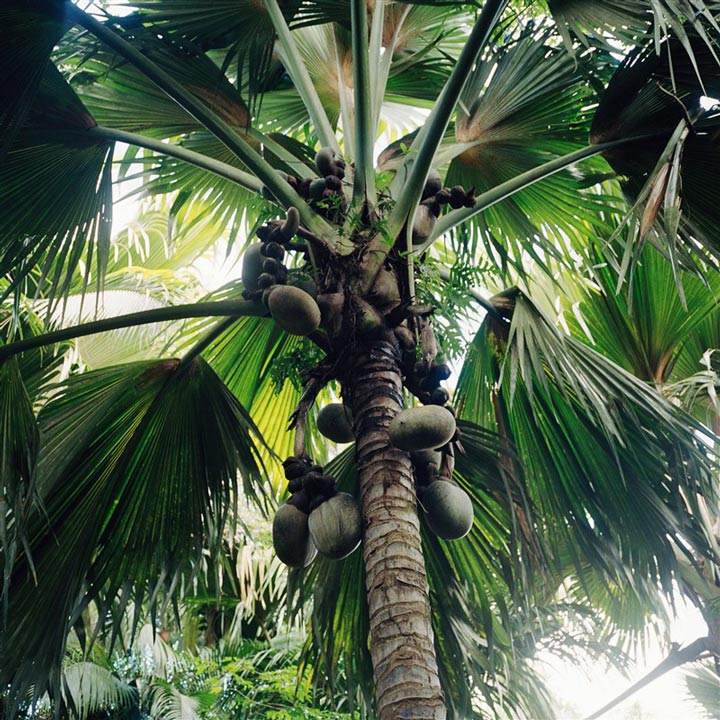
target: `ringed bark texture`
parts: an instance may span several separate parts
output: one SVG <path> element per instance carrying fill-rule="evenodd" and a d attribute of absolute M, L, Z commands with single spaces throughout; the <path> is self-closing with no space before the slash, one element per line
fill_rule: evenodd
<path fill-rule="evenodd" d="M 445 720 L 446 716 L 434 648 L 427 579 L 422 551 L 410 455 L 390 445 L 387 429 L 389 422 L 402 408 L 402 387 L 397 351 L 389 342 L 378 341 L 369 345 L 358 355 L 351 370 L 350 385 L 356 443 L 356 463 L 361 495 L 363 519 L 363 547 L 369 615 L 370 640 L 378 715 L 379 720 Z"/>

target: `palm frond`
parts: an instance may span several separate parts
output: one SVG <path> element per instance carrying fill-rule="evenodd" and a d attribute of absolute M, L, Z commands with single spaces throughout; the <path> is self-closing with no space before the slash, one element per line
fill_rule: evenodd
<path fill-rule="evenodd" d="M 52 0 L 7 0 L 0 9 L 0 65 L 3 69 L 0 93 L 0 158 L 4 158 L 4 154 L 13 143 L 17 132 L 23 125 L 29 113 L 47 66 L 52 49 L 69 28 L 69 24 L 66 20 L 64 3 L 59 3 Z"/>
<path fill-rule="evenodd" d="M 708 720 L 717 720 L 720 716 L 720 678 L 715 670 L 708 664 L 686 672 L 685 681 L 689 698 L 694 702 L 697 709 Z"/>
<path fill-rule="evenodd" d="M 573 52 L 573 34 L 584 46 L 608 44 L 608 37 L 625 44 L 630 44 L 644 37 L 653 37 L 656 46 L 673 34 L 681 41 L 690 58 L 694 61 L 690 41 L 692 35 L 702 37 L 707 48 L 712 50 L 716 42 L 716 35 L 720 30 L 717 20 L 720 6 L 717 2 L 698 0 L 609 0 L 600 4 L 589 0 L 547 0 L 547 4 L 567 48 Z"/>
<path fill-rule="evenodd" d="M 63 699 L 66 706 L 72 708 L 71 716 L 75 716 L 80 720 L 86 720 L 97 713 L 112 712 L 119 715 L 133 707 L 137 706 L 138 694 L 136 689 L 122 681 L 107 668 L 92 662 L 79 662 L 66 667 L 63 672 Z"/>
<path fill-rule="evenodd" d="M 155 137 L 169 137 L 201 129 L 202 125 L 133 66 L 112 52 L 105 49 L 89 36 L 83 38 L 88 45 L 83 55 L 77 52 L 78 40 L 67 44 L 69 57 L 58 56 L 63 69 L 70 74 L 72 83 L 78 94 L 100 125 L 130 132 L 139 132 Z M 153 33 L 139 26 L 126 31 L 124 38 L 145 53 L 147 57 L 239 132 L 245 132 L 250 122 L 249 111 L 240 93 L 208 56 L 193 46 L 165 38 L 161 40 Z"/>
<path fill-rule="evenodd" d="M 459 380 L 458 397 L 462 416 L 497 429 L 513 444 L 524 471 L 528 497 L 553 546 L 575 548 L 575 562 L 579 571 L 586 560 L 609 581 L 641 594 L 656 584 L 671 593 L 675 560 L 670 538 L 682 548 L 695 543 L 700 552 L 706 551 L 703 531 L 692 514 L 696 493 L 712 493 L 712 463 L 706 446 L 698 438 L 708 431 L 675 408 L 657 392 L 588 347 L 562 333 L 522 294 L 515 290 L 501 299 L 511 321 L 507 324 L 486 320 L 474 341 Z M 648 583 L 641 588 L 636 578 Z"/>
<path fill-rule="evenodd" d="M 230 70 L 237 77 L 239 88 L 246 82 L 248 95 L 253 112 L 257 112 L 272 72 L 275 32 L 270 18 L 263 4 L 247 0 L 214 2 L 211 11 L 188 0 L 147 0 L 132 4 L 140 10 L 135 17 L 142 23 L 149 24 L 153 30 L 188 40 L 200 50 L 221 50 L 222 68 Z M 297 0 L 282 4 L 282 11 L 287 21 L 291 21 L 300 4 Z"/>
<path fill-rule="evenodd" d="M 26 508 L 35 501 L 35 465 L 37 457 L 39 435 L 31 400 L 24 386 L 18 363 L 14 357 L 0 364 L 0 555 L 3 559 L 3 622 L 6 622 L 8 590 L 16 556 L 21 552 L 28 552 L 26 532 Z M 32 559 L 29 555 L 29 569 L 33 571 Z"/>
<path fill-rule="evenodd" d="M 445 183 L 449 187 L 459 184 L 480 194 L 534 167 L 584 146 L 590 119 L 587 109 L 591 104 L 594 92 L 584 77 L 583 67 L 561 50 L 548 44 L 549 34 L 547 28 L 530 26 L 519 38 L 486 53 L 472 74 L 463 92 L 455 128 L 459 154 L 450 163 Z M 550 258 L 561 256 L 569 238 L 577 245 L 582 243 L 593 225 L 602 226 L 609 199 L 607 195 L 594 191 L 582 192 L 584 177 L 569 170 L 555 175 L 486 210 L 472 222 L 470 250 L 474 256 L 483 250 L 501 267 L 509 260 L 522 266 L 522 256 L 529 253 L 542 265 Z M 584 172 L 602 171 L 602 164 L 592 160 Z"/>
<path fill-rule="evenodd" d="M 716 129 L 719 121 L 715 108 L 707 109 L 706 94 L 715 94 L 720 84 L 720 67 L 712 51 L 699 38 L 692 36 L 690 42 L 695 54 L 690 58 L 680 40 L 672 37 L 663 43 L 657 54 L 650 42 L 631 52 L 615 72 L 599 102 L 591 128 L 591 141 L 595 143 L 650 132 L 654 138 L 606 151 L 605 157 L 617 174 L 624 192 L 631 204 L 639 203 L 641 241 L 655 219 L 665 221 L 654 223 L 660 245 L 671 258 L 705 251 L 716 258 L 720 252 L 713 229 L 718 223 L 717 207 L 711 199 L 716 196 L 713 173 L 705 174 L 718 153 Z M 676 248 L 678 231 L 684 242 L 682 248 Z M 683 134 L 676 130 L 684 124 L 687 129 Z M 701 69 L 700 77 L 695 62 Z"/>
<path fill-rule="evenodd" d="M 0 633 L 0 678 L 13 686 L 14 697 L 22 696 L 32 685 L 40 695 L 47 687 L 58 688 L 60 660 L 69 628 L 75 624 L 80 610 L 93 599 L 114 598 L 121 586 L 131 585 L 137 606 L 145 596 L 155 603 L 162 588 L 172 593 L 180 576 L 193 570 L 206 543 L 217 546 L 235 493 L 238 472 L 250 497 L 259 476 L 258 451 L 250 434 L 257 434 L 247 413 L 203 360 L 185 363 L 175 360 L 144 362 L 87 373 L 64 382 L 40 415 L 41 448 L 36 475 L 41 502 L 29 515 L 27 533 L 38 580 L 29 575 L 27 555 L 17 558 L 8 594 L 9 620 Z M 41 621 L 47 632 L 35 632 Z"/>
<path fill-rule="evenodd" d="M 578 305 L 574 315 L 567 313 L 567 320 L 577 337 L 585 334 L 599 352 L 644 381 L 660 383 L 673 376 L 679 379 L 683 375 L 674 375 L 675 364 L 680 355 L 686 352 L 687 343 L 693 344 L 698 329 L 709 316 L 715 317 L 717 313 L 718 279 L 714 274 L 704 279 L 685 272 L 678 277 L 671 264 L 654 247 L 646 246 L 640 254 L 631 282 L 618 289 L 619 276 L 596 255 L 593 278 L 599 289 L 587 293 Z M 700 348 L 694 358 L 692 372 L 700 369 L 699 363 L 703 353 L 713 345 Z"/>
<path fill-rule="evenodd" d="M 85 282 L 93 270 L 99 283 L 104 275 L 108 257 L 112 216 L 112 188 L 111 163 L 114 144 L 89 137 L 82 132 L 96 123 L 54 66 L 48 64 L 26 123 L 17 135 L 15 143 L 0 167 L 0 184 L 4 189 L 4 208 L 0 222 L 0 275 L 12 274 L 13 280 L 8 291 L 15 290 L 36 266 L 41 274 L 36 289 L 53 302 L 67 295 L 73 282 L 75 273 L 82 262 L 86 268 Z"/>

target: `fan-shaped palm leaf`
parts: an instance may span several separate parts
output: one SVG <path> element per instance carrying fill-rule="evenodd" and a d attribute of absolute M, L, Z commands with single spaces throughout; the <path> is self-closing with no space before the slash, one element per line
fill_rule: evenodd
<path fill-rule="evenodd" d="M 206 543 L 219 541 L 240 471 L 249 495 L 259 474 L 257 452 L 249 435 L 255 429 L 248 415 L 202 359 L 184 363 L 172 360 L 137 363 L 88 373 L 66 381 L 40 415 L 41 453 L 38 465 L 38 489 L 43 504 L 30 515 L 27 535 L 37 570 L 37 586 L 27 572 L 27 556 L 19 557 L 10 583 L 9 622 L 0 633 L 0 677 L 22 691 L 38 681 L 38 667 L 44 667 L 42 687 L 56 685 L 65 636 L 85 604 L 96 597 L 114 597 L 124 583 L 134 583 L 137 605 L 147 592 L 154 603 L 162 586 L 174 587 L 178 575 L 189 570 Z M 19 656 L 36 659 L 25 670 Z M 44 634 L 34 632 L 40 622 L 49 630 Z"/>
<path fill-rule="evenodd" d="M 593 91 L 583 77 L 582 64 L 578 65 L 563 50 L 548 46 L 548 29 L 531 27 L 506 46 L 496 46 L 483 57 L 463 90 L 455 128 L 458 143 L 444 183 L 448 186 L 459 184 L 480 194 L 538 165 L 571 152 L 587 144 L 586 135 L 590 119 L 585 108 L 592 102 Z M 600 208 L 607 212 L 608 196 L 595 192 L 581 192 L 579 178 L 568 172 L 555 175 L 484 211 L 474 223 L 480 246 L 501 266 L 508 253 L 515 262 L 521 262 L 523 254 L 538 248 L 546 257 L 557 255 L 569 238 L 581 243 L 593 224 L 602 225 L 605 220 Z M 600 172 L 603 166 L 592 160 L 590 167 Z M 474 242 L 470 249 L 475 257 L 480 249 Z"/>
<path fill-rule="evenodd" d="M 707 432 L 677 411 L 658 393 L 579 342 L 561 334 L 527 298 L 516 291 L 502 299 L 512 323 L 506 324 L 486 320 L 474 341 L 459 381 L 458 392 L 462 415 L 494 426 L 513 443 L 527 478 L 527 493 L 558 547 L 577 547 L 577 563 L 587 559 L 610 580 L 643 592 L 626 569 L 631 566 L 643 578 L 650 578 L 669 592 L 675 562 L 670 537 L 682 547 L 688 542 L 705 545 L 701 528 L 691 514 L 695 493 L 710 489 L 712 472 L 706 449 L 694 434 Z"/>
<path fill-rule="evenodd" d="M 66 20 L 64 3 L 59 3 L 52 0 L 7 0 L 0 9 L 0 65 L 3 69 L 0 94 L 0 159 L 13 142 L 17 131 L 25 122 L 46 69 L 50 55 L 55 45 L 68 29 L 69 24 Z"/>
<path fill-rule="evenodd" d="M 84 131 L 96 124 L 57 69 L 48 64 L 26 123 L 0 168 L 0 185 L 3 189 L 4 208 L 0 222 L 0 274 L 14 273 L 13 290 L 37 266 L 43 270 L 38 285 L 51 300 L 68 295 L 78 265 L 84 261 L 87 274 L 94 268 L 100 283 L 104 274 L 109 250 L 112 204 L 111 164 L 113 143 L 88 136 Z"/>
<path fill-rule="evenodd" d="M 695 349 L 696 328 L 706 323 L 709 318 L 716 318 L 718 310 L 718 279 L 714 274 L 704 279 L 685 273 L 679 279 L 672 266 L 652 246 L 646 246 L 640 255 L 631 283 L 618 290 L 618 274 L 607 266 L 597 265 L 594 278 L 599 286 L 599 292 L 591 291 L 579 304 L 578 309 L 589 338 L 599 352 L 643 380 L 650 382 L 661 383 L 672 377 L 680 379 L 684 373 L 674 374 L 675 363 L 682 354 L 689 353 L 687 346 L 689 342 Z M 714 345 L 706 345 L 698 350 L 692 360 L 693 366 L 690 375 L 700 369 L 699 362 L 704 352 Z M 568 320 L 576 336 L 582 336 L 584 331 L 570 314 Z"/>

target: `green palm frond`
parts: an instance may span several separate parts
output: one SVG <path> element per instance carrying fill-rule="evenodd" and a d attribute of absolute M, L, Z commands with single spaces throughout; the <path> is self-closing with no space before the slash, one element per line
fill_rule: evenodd
<path fill-rule="evenodd" d="M 133 3 L 140 11 L 136 17 L 140 22 L 148 23 L 153 30 L 186 39 L 201 50 L 219 50 L 223 69 L 229 69 L 238 79 L 238 86 L 246 85 L 251 106 L 257 111 L 260 99 L 272 75 L 275 32 L 270 18 L 263 4 L 247 0 L 214 2 L 211 11 L 189 0 L 147 0 Z M 291 20 L 300 4 L 297 0 L 281 3 L 283 14 L 287 21 Z"/>
<path fill-rule="evenodd" d="M 33 403 L 39 402 L 48 384 L 57 381 L 64 362 L 64 353 L 69 347 L 64 343 L 54 348 L 43 347 L 36 350 L 24 352 L 16 357 L 24 386 Z M 45 331 L 41 308 L 37 307 L 33 310 L 30 301 L 22 297 L 18 308 L 0 308 L 0 337 L 4 344 L 20 339 L 40 335 Z"/>
<path fill-rule="evenodd" d="M 712 463 L 699 437 L 708 431 L 680 412 L 658 393 L 593 350 L 562 333 L 523 295 L 515 290 L 497 301 L 512 320 L 506 324 L 486 320 L 474 341 L 459 380 L 458 395 L 462 416 L 497 429 L 513 444 L 525 474 L 527 493 L 554 546 L 575 548 L 577 569 L 587 560 L 610 581 L 642 594 L 635 574 L 669 592 L 675 562 L 670 537 L 682 548 L 689 542 L 704 550 L 703 532 L 691 513 L 696 492 L 711 492 Z"/>
<path fill-rule="evenodd" d="M 6 622 L 9 585 L 16 556 L 21 552 L 28 553 L 26 530 L 26 507 L 37 499 L 35 493 L 35 465 L 37 457 L 39 435 L 31 400 L 24 386 L 18 363 L 14 357 L 0 364 L 0 555 L 3 559 L 3 622 Z M 28 555 L 29 569 L 33 572 L 32 557 Z"/>
<path fill-rule="evenodd" d="M 451 186 L 459 184 L 480 194 L 534 167 L 586 145 L 590 118 L 586 109 L 592 102 L 593 92 L 583 76 L 582 67 L 563 51 L 548 44 L 548 29 L 531 27 L 506 46 L 496 46 L 485 55 L 471 76 L 463 92 L 455 128 L 458 145 L 444 184 Z M 542 264 L 542 258 L 557 256 L 569 238 L 581 244 L 594 223 L 602 227 L 603 217 L 600 208 L 607 212 L 608 196 L 597 192 L 581 192 L 582 176 L 567 171 L 553 176 L 488 209 L 473 221 L 471 253 L 475 256 L 484 250 L 498 265 L 504 265 L 508 254 L 517 264 L 528 251 Z M 591 160 L 589 171 L 602 171 L 604 164 Z"/>
<path fill-rule="evenodd" d="M 96 598 L 114 598 L 121 586 L 132 585 L 137 606 L 145 596 L 155 603 L 161 588 L 173 592 L 180 576 L 193 570 L 204 547 L 217 545 L 241 475 L 246 493 L 251 497 L 260 472 L 252 434 L 257 434 L 247 413 L 203 360 L 185 363 L 176 360 L 144 362 L 87 373 L 64 382 L 40 415 L 41 448 L 37 471 L 40 505 L 29 515 L 27 533 L 38 580 L 29 575 L 27 555 L 18 556 L 10 583 L 8 624 L 0 631 L 0 677 L 22 693 L 34 684 L 38 693 L 59 683 L 59 663 L 67 633 L 86 604 Z M 48 631 L 36 633 L 39 622 Z"/>
<path fill-rule="evenodd" d="M 573 50 L 573 39 L 571 33 L 585 45 L 606 44 L 608 36 L 622 43 L 631 43 L 644 36 L 653 36 L 657 44 L 671 35 L 678 37 L 692 58 L 689 37 L 693 34 L 703 37 L 708 49 L 716 43 L 712 36 L 720 30 L 717 22 L 720 6 L 717 2 L 698 0 L 610 0 L 600 3 L 589 0 L 547 0 L 548 7 L 558 25 L 558 29 L 568 49 Z"/>
<path fill-rule="evenodd" d="M 577 307 L 584 329 L 575 315 L 567 314 L 568 322 L 577 338 L 586 333 L 596 350 L 644 381 L 660 383 L 671 377 L 681 378 L 686 370 L 675 376 L 674 367 L 680 355 L 689 354 L 688 343 L 694 347 L 698 329 L 709 317 L 716 318 L 718 310 L 718 277 L 710 274 L 705 280 L 684 272 L 679 279 L 670 263 L 654 247 L 646 246 L 640 254 L 631 284 L 626 284 L 618 291 L 618 274 L 598 259 L 595 264 L 594 279 L 599 287 L 599 292 L 590 291 Z M 713 345 L 697 348 L 690 374 L 700 369 L 699 362 L 704 352 Z M 683 294 L 678 290 L 679 283 Z"/>
<path fill-rule="evenodd" d="M 90 39 L 85 58 L 77 53 L 77 41 L 67 44 L 67 53 L 74 52 L 68 58 L 59 57 L 64 69 L 70 73 L 74 87 L 99 124 L 125 131 L 143 133 L 153 137 L 169 137 L 201 129 L 202 125 L 158 88 L 136 68 Z M 140 27 L 133 27 L 125 32 L 125 39 L 142 50 L 147 57 L 239 132 L 244 132 L 250 124 L 249 111 L 240 93 L 208 56 L 192 46 L 168 40 L 160 41 L 156 35 Z"/>
<path fill-rule="evenodd" d="M 291 367 L 286 360 L 295 356 L 318 360 L 318 351 L 308 340 L 286 334 L 269 318 L 242 318 L 223 331 L 203 352 L 203 356 L 243 406 L 248 409 L 262 436 L 274 452 L 269 455 L 263 454 L 268 474 L 264 480 L 269 481 L 276 493 L 284 483 L 284 477 L 277 461 L 293 454 L 293 434 L 288 431 L 289 419 L 300 398 L 301 390 L 296 369 L 293 383 L 286 371 Z"/>
<path fill-rule="evenodd" d="M 113 144 L 87 136 L 84 131 L 96 123 L 56 68 L 48 65 L 26 122 L 0 169 L 0 185 L 3 189 L 4 208 L 0 222 L 0 275 L 13 274 L 9 291 L 15 289 L 37 267 L 41 278 L 34 279 L 38 291 L 53 301 L 68 295 L 80 262 L 86 265 L 85 281 L 93 271 L 99 283 L 104 275 L 108 257 L 112 216 L 112 188 L 111 165 Z"/>
<path fill-rule="evenodd" d="M 33 104 L 53 48 L 70 26 L 65 17 L 64 3 L 53 0 L 9 0 L 0 7 L 0 65 L 3 69 L 3 79 L 0 97 L 0 158 L 4 158 L 5 153 L 13 142 L 17 131 L 22 127 Z"/>
<path fill-rule="evenodd" d="M 144 169 L 130 178 L 144 180 L 141 192 L 156 195 L 171 195 L 176 198 L 174 208 L 177 213 L 192 203 L 205 205 L 205 216 L 214 224 L 216 233 L 207 235 L 208 244 L 216 241 L 217 235 L 226 234 L 232 243 L 241 233 L 243 229 L 256 223 L 267 211 L 268 204 L 253 193 L 232 182 L 168 156 L 155 156 Z M 196 133 L 181 142 L 182 147 L 202 152 L 206 155 L 238 167 L 242 167 L 235 156 L 220 142 L 205 133 Z"/>

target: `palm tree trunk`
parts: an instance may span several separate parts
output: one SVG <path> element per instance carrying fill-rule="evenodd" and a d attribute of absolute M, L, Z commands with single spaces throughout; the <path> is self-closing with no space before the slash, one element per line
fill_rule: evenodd
<path fill-rule="evenodd" d="M 378 716 L 379 720 L 410 718 L 414 720 L 444 720 L 446 714 L 439 680 L 430 615 L 429 592 L 422 551 L 411 463 L 407 453 L 395 448 L 390 444 L 387 432 L 388 423 L 402 408 L 402 387 L 397 350 L 388 341 L 378 341 L 370 344 L 360 352 L 351 369 L 350 388 L 356 438 L 356 460 L 363 515 L 363 546 L 369 614 L 370 638 Z"/>

